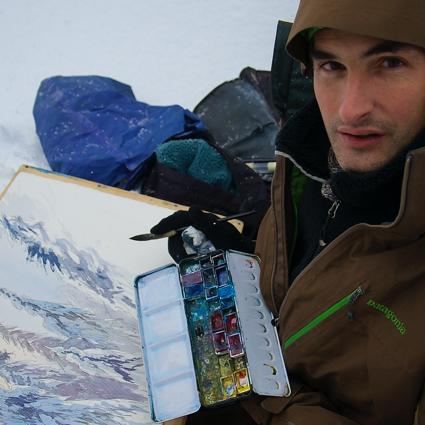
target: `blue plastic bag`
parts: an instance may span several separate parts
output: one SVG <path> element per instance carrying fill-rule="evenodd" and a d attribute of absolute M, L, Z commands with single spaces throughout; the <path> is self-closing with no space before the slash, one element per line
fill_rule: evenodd
<path fill-rule="evenodd" d="M 58 76 L 43 80 L 37 94 L 33 112 L 38 136 L 49 164 L 54 171 L 91 180 L 109 185 L 130 188 L 132 179 L 140 172 L 144 163 L 151 155 L 159 144 L 171 138 L 184 138 L 198 135 L 204 131 L 204 126 L 196 115 L 178 105 L 166 106 L 152 106 L 136 100 L 130 86 L 106 77 L 94 76 L 64 77 Z"/>

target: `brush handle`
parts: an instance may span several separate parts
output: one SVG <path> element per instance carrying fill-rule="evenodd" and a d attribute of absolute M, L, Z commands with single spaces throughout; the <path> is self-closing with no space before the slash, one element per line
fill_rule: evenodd
<path fill-rule="evenodd" d="M 177 230 L 173 230 L 165 233 L 163 234 L 154 234 L 150 233 L 137 235 L 129 238 L 132 240 L 139 241 L 145 241 L 158 239 L 171 237 L 175 235 L 176 235 L 179 230 L 178 228 Z M 184 230 L 185 228 L 181 229 Z"/>
<path fill-rule="evenodd" d="M 131 240 L 140 241 L 144 241 L 153 240 L 175 236 L 179 232 L 184 230 L 189 226 L 185 226 L 162 234 L 155 234 L 149 233 L 137 235 L 130 237 Z M 249 215 L 254 214 L 256 210 L 250 210 L 252 211 L 243 212 L 223 217 L 217 219 L 217 222 L 230 221 L 228 220 L 237 219 Z"/>

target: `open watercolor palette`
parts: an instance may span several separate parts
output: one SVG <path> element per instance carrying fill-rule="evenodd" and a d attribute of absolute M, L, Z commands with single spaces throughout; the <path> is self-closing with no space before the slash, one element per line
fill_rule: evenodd
<path fill-rule="evenodd" d="M 171 264 L 138 276 L 135 281 L 137 308 L 149 395 L 152 419 L 156 421 L 169 420 L 195 412 L 202 406 L 211 407 L 237 400 L 253 393 L 274 396 L 289 396 L 290 388 L 276 330 L 273 324 L 273 316 L 266 306 L 259 289 L 260 262 L 257 257 L 234 251 L 216 251 L 208 255 L 184 260 L 178 266 Z"/>

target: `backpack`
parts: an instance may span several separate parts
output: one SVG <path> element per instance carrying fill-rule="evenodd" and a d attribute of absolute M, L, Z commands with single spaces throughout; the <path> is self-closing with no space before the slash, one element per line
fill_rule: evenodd
<path fill-rule="evenodd" d="M 279 130 L 290 117 L 312 99 L 313 94 L 312 80 L 303 74 L 300 67 L 286 51 L 285 46 L 292 24 L 284 21 L 279 21 L 277 28 L 272 66 L 271 71 L 261 71 L 248 67 L 242 70 L 238 78 L 223 83 L 210 92 L 194 109 L 195 114 L 201 118 L 205 126 L 218 145 L 229 154 L 247 164 L 257 172 L 265 181 L 270 182 L 274 168 L 269 165 L 275 162 L 275 139 Z"/>
<path fill-rule="evenodd" d="M 141 180 L 140 191 L 148 195 L 187 205 L 195 205 L 215 213 L 226 215 L 255 209 L 256 213 L 243 219 L 245 224 L 244 233 L 254 238 L 260 223 L 270 203 L 270 184 L 273 168 L 268 166 L 275 162 L 275 137 L 284 123 L 313 97 L 312 81 L 302 73 L 300 68 L 286 52 L 284 47 L 291 27 L 290 23 L 279 21 L 277 29 L 272 67 L 271 71 L 261 71 L 248 67 L 244 68 L 236 79 L 222 83 L 215 88 L 200 101 L 193 111 L 202 121 L 209 133 L 204 138 L 224 157 L 231 171 L 236 191 L 228 192 L 216 186 L 209 185 L 172 169 L 157 161 L 153 154 L 149 170 Z"/>

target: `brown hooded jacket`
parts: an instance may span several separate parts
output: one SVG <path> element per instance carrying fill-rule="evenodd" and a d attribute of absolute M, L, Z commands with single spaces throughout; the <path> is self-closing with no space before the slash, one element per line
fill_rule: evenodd
<path fill-rule="evenodd" d="M 425 147 L 410 152 L 405 164 L 399 213 L 393 222 L 379 225 L 357 224 L 345 231 L 328 245 L 301 273 L 289 288 L 288 277 L 288 260 L 295 216 L 290 198 L 289 177 L 292 164 L 286 153 L 277 151 L 277 165 L 272 187 L 272 204 L 261 225 L 256 249 L 262 260 L 262 292 L 269 306 L 279 318 L 279 333 L 288 370 L 292 380 L 292 395 L 288 398 L 267 398 L 261 401 L 247 403 L 246 407 L 259 423 L 294 425 L 329 424 L 359 424 L 376 425 L 425 424 L 425 396 L 424 392 L 425 362 Z M 312 27 L 328 27 L 425 47 L 425 0 L 302 0 L 288 43 L 288 50 L 295 57 L 308 65 L 308 45 L 302 31 Z"/>
<path fill-rule="evenodd" d="M 279 331 L 288 372 L 297 380 L 293 381 L 291 398 L 268 398 L 261 403 L 262 408 L 274 415 L 272 424 L 404 424 L 423 424 L 425 420 L 423 387 L 425 372 L 425 330 L 423 317 L 425 294 L 425 180 L 423 176 L 425 165 L 425 149 L 419 149 L 410 155 L 406 164 L 400 210 L 394 223 L 378 225 L 357 224 L 343 233 L 325 248 L 288 288 L 288 249 L 286 235 L 293 225 L 292 214 L 285 206 L 287 159 L 280 155 L 273 186 L 272 205 L 261 226 L 257 249 L 262 261 L 262 291 L 270 307 L 279 317 Z"/>

